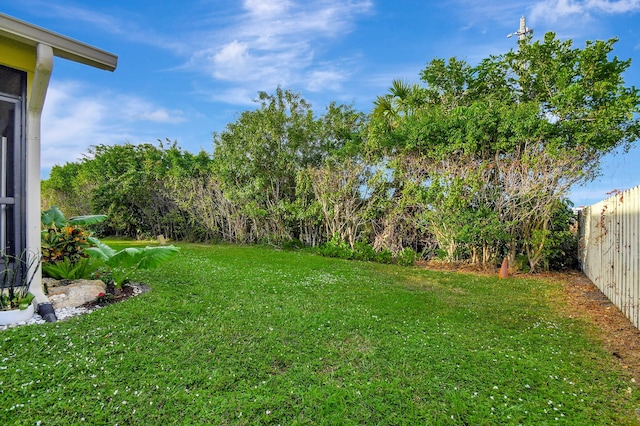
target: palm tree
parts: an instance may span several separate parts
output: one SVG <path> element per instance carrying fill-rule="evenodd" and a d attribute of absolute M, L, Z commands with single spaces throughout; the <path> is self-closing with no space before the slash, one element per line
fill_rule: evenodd
<path fill-rule="evenodd" d="M 424 90 L 419 84 L 410 84 L 402 80 L 394 80 L 388 94 L 378 97 L 374 103 L 373 115 L 385 119 L 391 128 L 397 127 L 400 118 L 412 115 L 417 111 L 424 102 L 423 100 Z"/>

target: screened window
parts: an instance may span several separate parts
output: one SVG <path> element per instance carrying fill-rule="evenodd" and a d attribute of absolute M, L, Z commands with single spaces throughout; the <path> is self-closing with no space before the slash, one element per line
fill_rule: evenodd
<path fill-rule="evenodd" d="M 0 251 L 11 256 L 19 256 L 24 249 L 26 236 L 24 219 L 25 215 L 25 155 L 26 147 L 24 131 L 25 116 L 26 78 L 26 73 L 0 65 Z"/>

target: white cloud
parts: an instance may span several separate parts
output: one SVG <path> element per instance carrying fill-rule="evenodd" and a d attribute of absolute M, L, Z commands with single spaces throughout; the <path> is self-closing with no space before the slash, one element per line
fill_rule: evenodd
<path fill-rule="evenodd" d="M 588 0 L 584 1 L 574 0 L 544 0 L 533 5 L 531 9 L 531 19 L 534 21 L 539 21 L 556 22 L 564 18 L 571 16 L 589 18 L 592 13 L 619 14 L 640 11 L 640 0 L 622 0 L 618 1 L 598 0 Z"/>
<path fill-rule="evenodd" d="M 589 10 L 595 10 L 600 11 L 606 13 L 617 14 L 638 11 L 640 10 L 640 0 L 622 0 L 618 1 L 598 0 L 589 0 L 585 2 L 585 7 Z"/>
<path fill-rule="evenodd" d="M 121 34 L 124 32 L 120 21 L 109 15 L 97 12 L 92 10 L 65 5 L 50 4 L 41 4 L 41 6 L 49 7 L 54 14 L 75 22 L 84 22 L 98 29 L 102 32 L 107 32 Z"/>
<path fill-rule="evenodd" d="M 249 77 L 252 73 L 254 61 L 248 51 L 248 45 L 235 40 L 230 43 L 226 44 L 222 49 L 213 55 L 214 73 L 214 77 L 224 80 L 243 80 Z"/>
<path fill-rule="evenodd" d="M 171 22 L 172 32 L 161 32 L 142 16 L 120 9 L 117 16 L 101 10 L 88 8 L 67 2 L 52 3 L 42 0 L 25 0 L 31 8 L 40 10 L 42 14 L 55 17 L 67 25 L 96 27 L 101 33 L 117 35 L 119 41 L 124 40 L 155 46 L 187 58 L 183 66 L 172 67 L 173 71 L 186 70 L 205 75 L 217 84 L 223 93 L 216 98 L 236 99 L 236 104 L 245 104 L 261 90 L 271 91 L 278 86 L 299 90 L 303 88 L 317 88 L 322 85 L 338 93 L 346 77 L 353 74 L 353 70 L 346 70 L 336 62 L 346 60 L 341 58 L 328 65 L 325 53 L 329 51 L 332 43 L 338 42 L 353 30 L 359 17 L 373 12 L 374 0 L 243 0 L 239 2 L 228 2 L 222 9 L 209 1 L 209 10 L 203 13 L 206 2 L 189 6 Z M 239 100 L 240 88 L 251 94 L 249 99 Z M 194 21 L 188 10 L 198 10 L 199 14 Z M 162 117 L 159 113 L 145 115 L 148 117 Z M 357 53 L 344 52 L 346 57 Z M 357 66 L 353 60 L 351 66 Z"/>
<path fill-rule="evenodd" d="M 253 101 L 257 98 L 257 91 L 237 86 L 221 90 L 217 90 L 208 96 L 211 101 L 215 101 L 222 102 L 233 105 L 255 106 L 257 104 Z"/>
<path fill-rule="evenodd" d="M 290 1 L 284 0 L 245 0 L 243 3 L 244 8 L 252 15 L 260 17 L 276 16 L 285 13 L 292 5 Z"/>
<path fill-rule="evenodd" d="M 144 121 L 150 121 L 160 123 L 168 123 L 175 124 L 184 122 L 186 120 L 183 116 L 182 111 L 178 110 L 169 110 L 162 108 L 158 108 L 160 109 L 142 111 L 138 115 L 134 117 Z"/>
<path fill-rule="evenodd" d="M 546 20 L 552 22 L 554 22 L 569 15 L 583 13 L 583 6 L 572 0 L 544 0 L 533 5 L 530 16 L 532 21 Z"/>
<path fill-rule="evenodd" d="M 279 85 L 288 88 L 295 86 L 318 90 L 321 86 L 337 91 L 350 72 L 344 71 L 336 64 L 317 63 L 330 40 L 342 37 L 353 30 L 355 18 L 372 10 L 372 2 L 368 0 L 313 0 L 305 2 L 284 0 L 244 0 L 243 13 L 230 24 L 204 38 L 192 54 L 187 68 L 206 72 L 215 79 L 226 82 L 228 86 L 216 99 L 234 99 L 237 103 L 245 104 L 237 97 L 242 92 L 250 93 L 253 98 L 258 90 L 271 91 Z"/>
<path fill-rule="evenodd" d="M 340 89 L 342 83 L 346 80 L 346 76 L 341 72 L 334 70 L 316 70 L 309 73 L 309 79 L 308 77 L 307 89 L 313 92 L 320 92 L 329 90 L 336 91 Z"/>
<path fill-rule="evenodd" d="M 182 110 L 172 109 L 172 110 L 156 106 L 149 102 L 140 98 L 127 95 L 119 95 L 114 98 L 112 102 L 120 106 L 114 115 L 110 115 L 122 120 L 131 122 L 142 121 L 149 121 L 157 123 L 178 124 L 186 121 Z"/>
<path fill-rule="evenodd" d="M 152 135 L 139 132 L 143 122 L 172 125 L 186 121 L 183 112 L 156 106 L 149 101 L 133 96 L 101 92 L 75 81 L 52 81 L 48 90 L 42 121 L 42 148 L 41 165 L 44 170 L 48 170 L 53 165 L 76 161 L 84 155 L 90 146 L 102 144 L 108 145 L 130 141 L 134 143 L 154 141 L 163 134 Z"/>

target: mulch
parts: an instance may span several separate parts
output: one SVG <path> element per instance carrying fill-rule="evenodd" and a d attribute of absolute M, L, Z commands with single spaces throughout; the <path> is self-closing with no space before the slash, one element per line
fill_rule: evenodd
<path fill-rule="evenodd" d="M 108 305 L 121 302 L 130 298 L 136 295 L 135 291 L 133 286 L 127 284 L 123 285 L 121 289 L 117 289 L 111 284 L 107 284 L 106 293 L 107 296 L 88 302 L 80 306 L 80 307 L 92 310 L 99 307 L 104 307 Z"/>
<path fill-rule="evenodd" d="M 580 272 L 558 274 L 563 281 L 563 293 L 566 303 L 566 308 L 568 316 L 584 319 L 594 326 L 592 330 L 595 336 L 604 343 L 605 348 L 624 370 L 628 370 L 633 378 L 640 381 L 640 332 L 622 312 L 595 286 L 587 276 Z"/>

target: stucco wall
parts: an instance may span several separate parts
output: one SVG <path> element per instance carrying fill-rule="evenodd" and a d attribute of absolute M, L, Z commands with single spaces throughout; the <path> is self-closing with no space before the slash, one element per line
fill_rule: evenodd
<path fill-rule="evenodd" d="M 0 36 L 0 64 L 12 68 L 26 71 L 28 75 L 27 90 L 28 91 L 27 96 L 30 97 L 30 92 L 32 85 L 35 67 L 36 67 L 36 49 L 14 41 L 14 40 Z"/>

